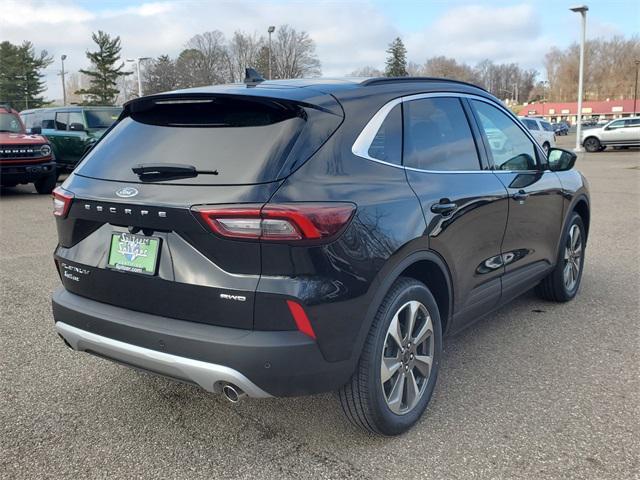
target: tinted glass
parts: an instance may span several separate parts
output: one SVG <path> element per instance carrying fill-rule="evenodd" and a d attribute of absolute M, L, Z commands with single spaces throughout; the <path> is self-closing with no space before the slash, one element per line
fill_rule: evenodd
<path fill-rule="evenodd" d="M 402 154 L 402 110 L 401 105 L 397 105 L 389 113 L 374 138 L 368 150 L 368 155 L 372 158 L 391 163 L 397 164 L 401 164 Z"/>
<path fill-rule="evenodd" d="M 537 166 L 535 148 L 533 143 L 514 120 L 498 109 L 484 102 L 472 100 L 477 113 L 480 125 L 488 141 L 495 168 L 501 170 L 534 170 Z"/>
<path fill-rule="evenodd" d="M 539 130 L 537 122 L 535 120 L 531 120 L 523 119 L 523 121 L 526 127 L 530 130 Z"/>
<path fill-rule="evenodd" d="M 111 108 L 107 109 L 92 109 L 84 110 L 88 128 L 108 128 L 117 120 L 122 110 L 121 108 Z"/>
<path fill-rule="evenodd" d="M 626 121 L 626 126 L 640 126 L 640 118 L 635 118 L 637 119 L 630 119 Z"/>
<path fill-rule="evenodd" d="M 83 116 L 81 112 L 71 112 L 69 113 L 68 124 L 70 125 L 76 123 L 80 124 L 84 126 L 84 120 Z"/>
<path fill-rule="evenodd" d="M 619 128 L 624 126 L 625 121 L 623 120 L 620 120 L 612 122 L 608 125 L 608 128 Z"/>
<path fill-rule="evenodd" d="M 136 164 L 158 164 L 167 163 L 192 165 L 198 170 L 217 171 L 217 174 L 201 174 L 193 178 L 162 179 L 155 183 L 227 185 L 261 183 L 283 178 L 289 173 L 287 169 L 304 162 L 333 132 L 341 121 L 341 117 L 309 108 L 285 108 L 279 103 L 263 103 L 217 98 L 211 103 L 165 104 L 133 113 L 118 122 L 85 158 L 76 170 L 77 174 L 96 178 L 135 182 L 141 181 L 131 170 Z"/>
<path fill-rule="evenodd" d="M 545 131 L 553 132 L 554 130 L 553 126 L 550 123 L 546 122 L 540 122 L 542 126 Z"/>
<path fill-rule="evenodd" d="M 68 113 L 56 113 L 55 120 L 55 128 L 58 130 L 65 130 L 67 129 L 68 121 Z"/>
<path fill-rule="evenodd" d="M 404 102 L 404 165 L 415 168 L 438 171 L 456 171 L 481 170 L 477 151 L 467 119 L 459 99 L 455 98 L 429 98 Z"/>

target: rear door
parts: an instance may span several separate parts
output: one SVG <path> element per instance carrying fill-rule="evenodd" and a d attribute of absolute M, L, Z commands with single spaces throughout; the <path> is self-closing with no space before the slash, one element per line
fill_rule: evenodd
<path fill-rule="evenodd" d="M 404 148 L 403 163 L 406 168 L 408 181 L 420 200 L 426 221 L 430 248 L 440 254 L 449 266 L 456 290 L 454 296 L 454 329 L 495 307 L 499 300 L 501 292 L 500 278 L 504 271 L 500 248 L 507 221 L 507 201 L 505 188 L 483 161 L 483 156 L 476 143 L 468 120 L 469 112 L 461 100 L 455 96 L 432 95 L 404 102 Z"/>
<path fill-rule="evenodd" d="M 494 104 L 475 99 L 468 101 L 472 107 L 485 143 L 487 147 L 487 151 L 497 177 L 507 190 L 509 195 L 509 218 L 502 245 L 502 252 L 505 269 L 505 276 L 503 280 L 503 297 L 510 298 L 533 286 L 535 281 L 545 275 L 556 262 L 557 248 L 562 226 L 563 204 L 563 192 L 557 175 L 546 168 L 546 159 L 540 150 L 517 121 L 503 109 Z M 496 130 L 500 132 L 506 140 L 501 145 L 489 140 Z"/>

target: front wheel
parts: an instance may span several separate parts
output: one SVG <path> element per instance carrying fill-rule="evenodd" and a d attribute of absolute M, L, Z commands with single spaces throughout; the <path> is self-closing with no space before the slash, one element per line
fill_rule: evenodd
<path fill-rule="evenodd" d="M 536 287 L 536 291 L 541 298 L 557 302 L 565 302 L 574 298 L 578 291 L 581 281 L 585 256 L 586 234 L 582 218 L 574 212 L 568 224 L 562 240 L 562 245 L 556 265 L 553 271 Z"/>
<path fill-rule="evenodd" d="M 434 389 L 437 377 L 442 349 L 442 335 L 439 311 L 433 295 L 425 285 L 413 279 L 401 277 L 391 287 L 378 310 L 366 340 L 361 357 L 352 378 L 339 392 L 340 403 L 348 419 L 357 426 L 373 433 L 384 435 L 398 435 L 410 429 L 421 417 L 428 404 Z"/>
<path fill-rule="evenodd" d="M 601 144 L 599 140 L 597 138 L 593 137 L 587 137 L 589 138 L 585 139 L 584 144 L 585 149 L 589 152 L 596 152 L 601 150 Z"/>
<path fill-rule="evenodd" d="M 34 182 L 34 187 L 35 185 L 36 191 L 40 194 L 49 194 L 55 189 L 58 178 L 57 172 L 44 177 L 40 178 Z"/>

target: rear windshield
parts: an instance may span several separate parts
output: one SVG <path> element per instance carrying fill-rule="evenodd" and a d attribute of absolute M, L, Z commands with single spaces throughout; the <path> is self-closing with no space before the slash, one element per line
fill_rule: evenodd
<path fill-rule="evenodd" d="M 96 109 L 84 110 L 88 128 L 108 128 L 117 120 L 122 110 L 121 108 L 111 108 L 107 109 Z"/>
<path fill-rule="evenodd" d="M 292 153 L 300 154 L 299 143 L 309 143 L 309 135 L 301 135 L 310 119 L 308 110 L 297 106 L 292 107 L 273 102 L 257 102 L 217 97 L 209 100 L 158 100 L 152 106 L 134 111 L 118 123 L 96 146 L 76 170 L 79 175 L 103 179 L 134 182 L 142 181 L 131 169 L 137 165 L 175 164 L 192 166 L 203 173 L 194 178 L 158 179 L 153 183 L 190 184 L 210 184 L 225 185 L 263 183 L 283 178 L 286 174 L 285 164 Z M 322 133 L 322 141 L 326 140 L 331 131 Z M 330 114 L 317 112 L 313 115 L 335 116 Z"/>

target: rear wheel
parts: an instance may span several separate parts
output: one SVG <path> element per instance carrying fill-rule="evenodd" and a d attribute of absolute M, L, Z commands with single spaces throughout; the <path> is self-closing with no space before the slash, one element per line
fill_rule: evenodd
<path fill-rule="evenodd" d="M 589 138 L 585 139 L 584 144 L 585 149 L 589 152 L 596 152 L 600 150 L 601 150 L 601 144 L 599 140 L 595 137 L 587 137 Z"/>
<path fill-rule="evenodd" d="M 398 435 L 408 430 L 418 421 L 426 408 L 435 387 L 442 348 L 442 335 L 438 307 L 432 294 L 424 284 L 409 278 L 400 278 L 392 286 L 382 303 L 375 317 L 364 346 L 363 352 L 353 377 L 339 392 L 340 403 L 348 419 L 357 426 L 374 433 L 385 435 Z"/>
<path fill-rule="evenodd" d="M 565 302 L 574 298 L 580 286 L 585 256 L 585 231 L 582 219 L 578 214 L 574 213 L 570 221 L 564 234 L 562 246 L 556 266 L 552 272 L 535 288 L 539 296 L 547 300 L 559 302 Z"/>
<path fill-rule="evenodd" d="M 45 177 L 43 177 L 35 181 L 34 184 L 36 191 L 40 194 L 49 194 L 55 189 L 58 177 L 56 172 Z"/>

